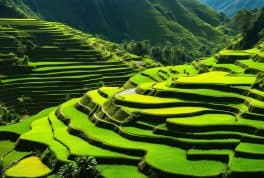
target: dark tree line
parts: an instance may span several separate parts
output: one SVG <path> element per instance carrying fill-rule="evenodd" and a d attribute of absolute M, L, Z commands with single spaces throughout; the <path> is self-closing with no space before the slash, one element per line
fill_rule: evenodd
<path fill-rule="evenodd" d="M 133 53 L 140 56 L 149 56 L 165 65 L 174 65 L 187 63 L 192 61 L 195 57 L 194 53 L 191 51 L 189 51 L 183 47 L 179 46 L 176 46 L 169 43 L 167 43 L 163 45 L 151 45 L 149 41 L 145 40 L 144 41 L 134 42 L 136 41 L 124 42 L 122 44 L 123 49 L 131 53 Z M 205 45 L 201 50 L 206 50 L 206 49 Z"/>
<path fill-rule="evenodd" d="M 240 31 L 242 36 L 242 40 L 236 45 L 233 47 L 236 48 L 247 49 L 252 47 L 253 46 L 262 38 L 263 38 L 264 20 L 264 8 L 261 8 L 261 9 L 249 11 L 245 10 L 245 9 L 238 12 L 235 17 L 234 19 L 239 26 L 240 27 Z"/>

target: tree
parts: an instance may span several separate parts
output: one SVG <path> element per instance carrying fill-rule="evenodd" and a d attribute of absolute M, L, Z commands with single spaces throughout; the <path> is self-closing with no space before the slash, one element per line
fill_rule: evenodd
<path fill-rule="evenodd" d="M 91 178 L 95 177 L 99 173 L 97 169 L 96 170 L 97 162 L 94 157 L 90 156 L 83 156 L 81 157 L 77 157 L 75 160 L 78 166 L 79 172 L 79 177 L 89 177 Z"/>
<path fill-rule="evenodd" d="M 135 42 L 133 45 L 132 50 L 133 53 L 139 55 L 139 56 L 143 56 L 148 54 L 148 47 L 149 47 L 148 43 L 149 45 L 148 41 L 143 41 L 139 42 Z"/>
<path fill-rule="evenodd" d="M 174 53 L 173 52 L 171 47 L 167 46 L 165 46 L 162 51 L 163 56 L 163 60 L 161 60 L 165 62 L 163 63 L 167 65 L 168 64 L 173 65 L 173 61 L 172 61 Z"/>
<path fill-rule="evenodd" d="M 4 125 L 12 123 L 14 123 L 20 120 L 21 116 L 18 114 L 12 109 L 7 108 L 7 107 L 2 105 L 1 107 L 0 105 L 0 116 L 1 120 L 0 121 L 0 125 Z"/>
<path fill-rule="evenodd" d="M 77 178 L 79 173 L 78 171 L 78 167 L 76 163 L 72 162 L 74 163 L 69 163 L 65 164 L 62 166 L 60 168 L 57 174 L 58 174 L 58 177 L 63 178 Z"/>
<path fill-rule="evenodd" d="M 96 169 L 97 163 L 97 162 L 94 157 L 90 156 L 82 156 L 74 159 L 74 162 L 69 163 L 65 164 L 62 166 L 60 168 L 57 175 L 62 178 L 82 178 L 87 177 L 92 178 L 96 177 L 99 173 L 100 172 Z"/>
<path fill-rule="evenodd" d="M 247 36 L 246 35 L 248 32 L 252 24 L 252 14 L 248 11 L 244 9 L 242 10 L 241 10 L 236 14 L 234 18 L 235 22 L 239 25 L 241 32 L 243 36 Z"/>
<path fill-rule="evenodd" d="M 158 61 L 160 61 L 161 63 L 162 59 L 162 51 L 161 47 L 157 46 L 155 46 L 151 48 L 150 53 L 152 57 Z"/>
<path fill-rule="evenodd" d="M 29 57 L 26 55 L 25 54 L 23 60 L 22 64 L 24 65 L 28 65 L 29 63 Z"/>

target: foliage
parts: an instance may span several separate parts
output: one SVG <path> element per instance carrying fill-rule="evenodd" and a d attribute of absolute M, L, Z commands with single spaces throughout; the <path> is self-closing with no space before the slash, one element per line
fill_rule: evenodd
<path fill-rule="evenodd" d="M 26 55 L 25 54 L 23 60 L 22 64 L 24 65 L 28 65 L 29 63 L 29 57 Z"/>
<path fill-rule="evenodd" d="M 73 162 L 65 164 L 59 169 L 58 174 L 59 177 L 68 178 L 80 178 L 87 177 L 91 178 L 96 177 L 99 173 L 97 169 L 96 170 L 97 162 L 94 157 L 88 156 L 82 156 L 74 159 L 75 162 Z"/>
<path fill-rule="evenodd" d="M 3 105 L 1 105 L 0 108 L 0 125 L 6 125 L 12 123 L 18 122 L 21 118 L 22 117 L 13 110 L 14 109 L 9 109 L 9 108 Z"/>
<path fill-rule="evenodd" d="M 145 40 L 137 42 L 133 41 L 129 42 L 124 42 L 122 45 L 123 49 L 131 53 L 133 53 L 142 56 L 151 56 L 151 57 L 165 65 L 174 65 L 187 63 L 193 60 L 195 55 L 193 52 L 189 51 L 183 47 L 176 46 L 170 43 L 167 43 L 163 45 L 151 45 L 149 41 Z M 207 54 L 210 53 L 207 50 Z M 205 45 L 204 48 L 206 48 Z"/>
<path fill-rule="evenodd" d="M 22 96 L 17 98 L 17 101 L 22 104 L 28 102 L 32 101 L 31 97 L 26 96 L 22 95 Z"/>
<path fill-rule="evenodd" d="M 36 18 L 37 16 L 33 11 L 24 4 L 22 0 L 1 0 L 0 3 L 0 17 L 13 17 L 11 18 L 18 17 L 31 17 Z"/>
<path fill-rule="evenodd" d="M 257 78 L 255 82 L 252 87 L 252 88 L 257 89 L 263 91 L 264 91 L 264 72 L 260 72 L 257 76 Z"/>
<path fill-rule="evenodd" d="M 77 178 L 78 176 L 78 168 L 77 164 L 73 162 L 74 163 L 69 163 L 65 164 L 62 166 L 60 168 L 57 174 L 59 178 Z"/>
<path fill-rule="evenodd" d="M 75 160 L 78 166 L 79 170 L 79 176 L 80 178 L 85 177 L 91 177 L 91 178 L 96 176 L 97 174 L 98 176 L 98 170 L 96 169 L 97 163 L 97 162 L 94 157 L 88 156 L 83 156 L 81 157 L 77 157 Z"/>
<path fill-rule="evenodd" d="M 113 1 L 103 0 L 99 2 L 94 0 L 81 0 L 74 2 L 69 0 L 64 4 L 64 8 L 61 8 L 61 4 L 59 0 L 24 0 L 24 3 L 43 18 L 50 20 L 58 20 L 63 23 L 67 24 L 93 34 L 100 34 L 100 38 L 104 37 L 106 39 L 119 43 L 125 40 L 132 41 L 130 40 L 140 41 L 149 40 L 151 44 L 155 46 L 161 44 L 162 47 L 167 40 L 175 46 L 198 51 L 200 46 L 205 45 L 210 49 L 217 48 L 218 44 L 222 44 L 224 39 L 228 39 L 228 37 L 215 27 L 219 25 L 224 18 L 212 9 L 195 0 L 178 1 L 174 2 L 160 0 L 150 1 L 146 0 L 138 1 L 134 0 L 130 1 L 119 0 Z M 143 43 L 135 43 L 135 51 L 140 55 L 145 52 L 142 47 Z M 81 11 L 78 9 L 82 7 Z M 101 14 L 102 8 L 104 10 Z"/>
<path fill-rule="evenodd" d="M 240 27 L 240 29 L 243 37 L 244 36 L 248 33 L 248 32 L 251 27 L 252 23 L 252 16 L 251 12 L 248 11 L 244 9 L 242 10 L 241 10 L 235 15 L 234 19 Z"/>
<path fill-rule="evenodd" d="M 261 40 L 262 36 L 262 33 L 261 33 L 264 27 L 264 8 L 261 8 L 261 9 L 254 11 L 249 12 L 244 10 L 240 12 L 239 13 L 236 18 L 240 23 L 241 27 L 242 38 L 232 47 L 235 49 L 248 49 L 254 46 L 257 42 Z"/>

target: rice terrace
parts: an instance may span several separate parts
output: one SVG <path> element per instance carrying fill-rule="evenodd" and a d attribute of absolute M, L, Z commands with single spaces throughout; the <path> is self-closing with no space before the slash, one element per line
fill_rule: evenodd
<path fill-rule="evenodd" d="M 63 178 L 168 178 L 264 178 L 264 8 L 260 4 L 253 8 L 246 6 L 236 12 L 229 8 L 226 14 L 237 14 L 230 17 L 224 15 L 225 11 L 218 12 L 209 1 L 185 0 L 150 0 L 133 1 L 139 12 L 144 9 L 154 17 L 159 16 L 160 25 L 180 23 L 176 16 L 171 13 L 173 7 L 188 9 L 189 17 L 202 23 L 222 37 L 221 42 L 216 42 L 217 49 L 212 48 L 198 34 L 192 33 L 201 46 L 194 49 L 195 53 L 188 52 L 188 45 L 182 41 L 152 43 L 151 39 L 132 39 L 123 37 L 126 42 L 110 41 L 111 36 L 102 36 L 89 30 L 102 23 L 113 24 L 119 20 L 107 16 L 106 20 L 90 22 L 80 27 L 65 15 L 65 19 L 51 14 L 48 0 L 46 5 L 30 0 L 3 0 L 0 4 L 0 177 L 13 178 L 34 177 Z M 79 0 L 96 4 L 103 14 L 111 10 L 109 0 L 98 1 L 90 0 Z M 74 11 L 69 0 L 65 0 L 65 7 L 70 13 Z M 208 22 L 209 17 L 219 20 L 219 24 L 213 25 Z M 192 27 L 183 23 L 175 26 L 188 29 Z M 125 29 L 115 25 L 116 30 Z M 130 22 L 126 21 L 128 27 Z"/>

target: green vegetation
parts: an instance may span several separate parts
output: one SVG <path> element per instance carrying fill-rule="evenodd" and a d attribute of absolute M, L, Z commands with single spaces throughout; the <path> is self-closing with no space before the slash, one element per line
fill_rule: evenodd
<path fill-rule="evenodd" d="M 0 121 L 0 125 L 5 125 L 17 122 L 21 119 L 21 116 L 18 114 L 12 109 L 10 109 L 3 105 L 0 105 L 0 116 L 1 120 Z"/>
<path fill-rule="evenodd" d="M 99 165 L 98 168 L 101 173 L 102 171 L 102 176 L 109 178 L 123 177 L 136 178 L 144 178 L 148 177 L 138 171 L 138 168 L 136 166 L 126 165 Z"/>
<path fill-rule="evenodd" d="M 173 66 L 162 66 L 148 58 L 148 42 L 127 43 L 142 57 L 125 52 L 116 44 L 89 35 L 60 23 L 31 19 L 2 19 L 0 21 L 0 43 L 7 46 L 0 49 L 0 61 L 10 61 L 3 68 L 11 66 L 12 72 L 1 71 L 0 98 L 6 105 L 25 113 L 35 112 L 41 108 L 50 107 L 33 116 L 19 118 L 17 123 L 0 126 L 0 170 L 4 177 L 67 177 L 146 178 L 171 178 L 175 177 L 204 178 L 217 178 L 221 177 L 232 178 L 251 177 L 262 178 L 264 174 L 264 120 L 263 61 L 264 38 L 258 33 L 257 43 L 251 43 L 252 47 L 246 50 L 224 49 L 219 51 L 213 56 L 197 59 L 189 63 Z M 121 1 L 119 5 L 130 5 L 131 9 L 127 9 L 123 6 L 123 10 L 132 11 L 134 6 L 138 8 L 151 6 L 151 10 L 138 14 L 146 23 L 149 17 L 142 15 L 154 13 L 159 20 L 165 18 L 174 23 L 165 35 L 173 35 L 173 26 L 181 21 L 183 31 L 198 24 L 202 27 L 206 26 L 205 34 L 216 41 L 220 40 L 210 33 L 211 26 L 218 26 L 218 16 L 205 17 L 212 10 L 207 8 L 205 14 L 198 11 L 205 6 L 193 0 L 167 1 L 142 1 L 135 4 Z M 177 54 L 187 57 L 167 43 L 160 54 L 161 49 L 149 50 L 164 60 L 173 59 L 172 64 L 176 63 Z M 243 34 L 234 42 L 234 46 L 247 38 L 253 28 L 259 29 L 258 23 L 263 21 L 257 17 L 249 29 L 242 23 Z M 9 120 L 13 120 L 8 108 L 3 107 L 1 115 Z M 208 50 L 193 41 L 200 31 L 197 27 L 190 44 L 197 45 L 203 50 Z M 182 16 L 183 21 L 173 12 L 176 8 Z M 156 32 L 162 32 L 150 23 L 149 27 Z M 102 7 L 106 1 L 101 1 L 94 7 Z M 95 5 L 93 0 L 86 3 Z M 32 5 L 41 4 L 41 0 Z M 103 9 L 102 13 L 111 13 Z M 215 27 L 216 33 L 221 33 Z M 56 8 L 57 1 L 53 1 Z M 261 9 L 258 13 L 263 14 Z M 83 91 L 87 92 L 80 96 Z M 196 4 L 194 9 L 192 3 Z M 191 17 L 183 16 L 187 14 Z"/>
<path fill-rule="evenodd" d="M 68 163 L 66 164 L 61 167 L 60 168 L 58 172 L 58 177 L 64 177 L 66 178 L 77 177 L 78 173 L 78 168 L 76 163 Z"/>
<path fill-rule="evenodd" d="M 188 50 L 184 47 L 175 45 L 170 43 L 161 45 L 151 45 L 149 41 L 131 42 L 126 42 L 126 41 L 121 44 L 124 50 L 128 51 L 128 52 L 136 54 L 140 56 L 149 56 L 165 65 L 173 65 L 184 64 L 190 62 L 196 58 L 194 57 L 197 57 L 205 55 L 210 55 L 213 51 L 208 48 L 210 47 L 203 45 L 200 47 L 199 52 L 196 53 L 193 51 Z"/>
<path fill-rule="evenodd" d="M 37 15 L 28 7 L 22 2 L 24 1 L 18 0 L 1 0 L 0 5 L 0 17 L 16 18 L 18 17 L 22 18 L 23 17 L 37 17 Z"/>
<path fill-rule="evenodd" d="M 252 87 L 253 88 L 255 88 L 261 91 L 264 91 L 264 73 L 262 72 L 260 73 L 259 73 L 255 82 Z"/>
<path fill-rule="evenodd" d="M 5 47 L 0 49 L 0 58 L 1 92 L 0 96 L 2 101 L 8 106 L 12 107 L 18 112 L 24 114 L 30 114 L 35 113 L 44 108 L 57 105 L 67 99 L 79 96 L 85 91 L 102 86 L 120 86 L 137 70 L 156 65 L 151 59 L 146 60 L 134 55 L 125 52 L 115 44 L 110 42 L 99 39 L 59 23 L 30 19 L 2 19 L 0 21 L 0 44 L 6 44 Z M 141 67 L 134 65 L 137 61 L 142 63 Z"/>
<path fill-rule="evenodd" d="M 229 36 L 217 27 L 226 19 L 212 9 L 196 0 L 185 0 L 169 1 L 157 0 L 153 1 L 143 0 L 139 2 L 135 0 L 127 1 L 120 0 L 114 1 L 102 0 L 99 4 L 97 0 L 80 0 L 77 2 L 69 0 L 64 0 L 63 8 L 61 8 L 61 0 L 23 0 L 24 3 L 36 13 L 45 19 L 53 21 L 58 21 L 65 23 L 82 30 L 119 43 L 123 43 L 124 49 L 139 55 L 145 54 L 146 52 L 157 60 L 165 64 L 180 64 L 184 62 L 188 62 L 197 57 L 206 55 L 207 56 L 226 45 L 229 40 Z M 173 51 L 175 57 L 168 59 L 166 55 L 169 51 Z M 161 50 L 165 56 L 160 59 Z M 149 40 L 146 47 L 145 40 Z"/>
<path fill-rule="evenodd" d="M 239 38 L 236 43 L 232 45 L 232 48 L 237 49 L 247 49 L 251 48 L 263 39 L 264 17 L 264 8 L 261 8 L 257 10 L 251 12 L 244 10 L 239 11 L 237 15 L 236 14 L 235 19 L 238 23 L 240 27 L 241 31 L 242 38 Z"/>
<path fill-rule="evenodd" d="M 86 177 L 90 177 L 92 178 L 98 176 L 98 172 L 96 168 L 97 164 L 95 158 L 88 156 L 84 156 L 80 157 L 75 158 L 75 162 L 68 163 L 61 166 L 58 172 L 58 177 L 72 178 L 73 177 L 79 178 Z"/>
<path fill-rule="evenodd" d="M 80 98 L 73 98 L 57 107 L 43 111 L 33 118 L 26 119 L 15 125 L 22 130 L 17 132 L 19 136 L 17 143 L 4 138 L 3 143 L 9 143 L 3 149 L 5 167 L 12 165 L 5 173 L 7 176 L 15 165 L 12 161 L 21 159 L 35 151 L 20 144 L 26 141 L 30 144 L 44 146 L 40 151 L 43 156 L 43 149 L 48 147 L 51 155 L 49 165 L 53 165 L 54 171 L 49 174 L 67 177 L 78 177 L 86 169 L 92 177 L 98 174 L 107 177 L 174 177 L 178 176 L 195 177 L 215 177 L 224 176 L 231 177 L 250 176 L 261 177 L 263 173 L 263 122 L 264 94 L 262 90 L 262 74 L 257 75 L 256 71 L 248 69 L 253 68 L 254 57 L 262 54 L 259 45 L 254 48 L 246 51 L 240 50 L 224 50 L 209 58 L 195 60 L 190 64 L 153 68 L 143 71 L 132 77 L 121 88 L 104 86 L 98 89 L 88 91 Z M 0 128 L 0 132 L 11 129 L 12 125 Z M 201 68 L 206 68 L 207 72 L 201 74 Z M 25 125 L 31 124 L 31 130 L 26 129 Z M 262 67 L 254 67 L 260 71 L 264 72 Z M 99 165 L 89 156 L 93 156 L 97 161 Z M 24 152 L 19 151 L 20 147 L 24 148 Z M 92 164 L 89 168 L 82 166 Z M 257 66 L 263 63 L 259 60 Z M 8 150 L 14 150 L 6 155 Z"/>

